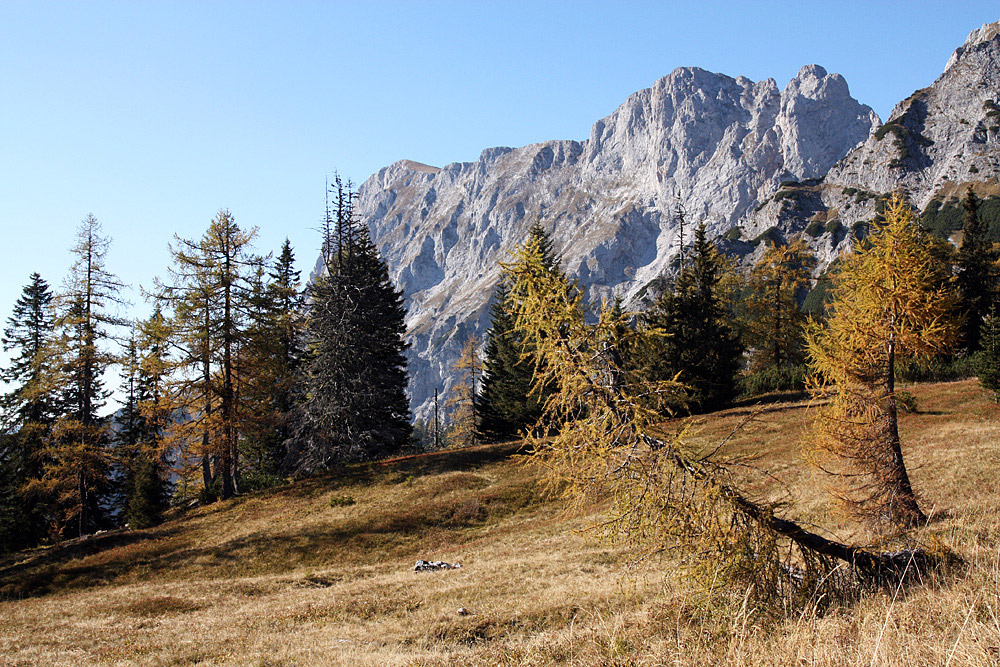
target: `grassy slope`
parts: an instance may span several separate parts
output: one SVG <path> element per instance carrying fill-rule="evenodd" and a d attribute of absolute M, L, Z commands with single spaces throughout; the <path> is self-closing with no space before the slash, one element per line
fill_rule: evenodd
<path fill-rule="evenodd" d="M 984 399 L 974 381 L 915 387 L 922 411 L 903 420 L 903 435 L 914 484 L 936 517 L 924 535 L 945 540 L 968 561 L 969 567 L 951 578 L 898 594 L 879 594 L 820 618 L 792 618 L 767 633 L 754 625 L 752 612 L 705 598 L 665 561 L 651 566 L 640 576 L 626 576 L 628 556 L 578 531 L 599 515 L 594 512 L 566 515 L 560 501 L 542 498 L 536 472 L 512 461 L 512 445 L 489 446 L 358 468 L 271 492 L 195 510 L 156 529 L 104 535 L 0 559 L 0 665 L 354 665 L 809 665 L 1000 664 L 1000 511 L 998 443 L 1000 409 Z M 801 460 L 800 444 L 809 438 L 807 406 L 800 403 L 774 403 L 734 440 L 739 451 L 760 453 L 760 463 L 796 495 L 794 515 L 851 533 L 830 514 L 820 481 Z M 729 431 L 747 410 L 734 409 L 709 417 L 695 437 L 710 444 Z M 462 570 L 417 574 L 410 569 L 417 558 L 461 561 Z"/>

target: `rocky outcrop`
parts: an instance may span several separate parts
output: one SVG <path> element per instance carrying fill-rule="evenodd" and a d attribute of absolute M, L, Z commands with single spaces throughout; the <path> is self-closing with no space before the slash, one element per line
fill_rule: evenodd
<path fill-rule="evenodd" d="M 1000 176 L 1000 23 L 992 23 L 972 32 L 964 44 L 954 52 L 941 75 L 929 86 L 915 92 L 895 107 L 886 123 L 856 149 L 835 164 L 822 180 L 787 187 L 769 199 L 742 224 L 747 238 L 776 227 L 786 237 L 810 228 L 812 233 L 806 235 L 825 262 L 830 260 L 850 244 L 850 233 L 844 233 L 858 223 L 871 220 L 875 217 L 876 195 L 902 189 L 917 208 L 924 209 L 934 196 L 960 194 L 968 183 L 983 183 L 987 191 L 996 190 Z"/>
<path fill-rule="evenodd" d="M 482 336 L 488 325 L 488 302 L 502 263 L 536 220 L 551 233 L 569 276 L 579 282 L 595 300 L 617 294 L 630 299 L 666 270 L 677 243 L 676 204 L 683 204 L 691 225 L 703 219 L 713 234 L 724 232 L 751 215 L 760 202 L 772 197 L 782 181 L 817 178 L 880 127 L 874 111 L 851 98 L 844 78 L 815 65 L 803 67 L 783 91 L 770 79 L 758 82 L 684 67 L 633 95 L 610 116 L 595 123 L 586 141 L 553 141 L 517 148 L 487 148 L 476 162 L 452 164 L 439 168 L 403 160 L 381 170 L 360 186 L 357 210 L 369 227 L 407 301 L 410 344 L 411 400 L 416 418 L 427 418 L 435 387 L 447 394 L 451 381 L 450 368 L 468 335 Z"/>

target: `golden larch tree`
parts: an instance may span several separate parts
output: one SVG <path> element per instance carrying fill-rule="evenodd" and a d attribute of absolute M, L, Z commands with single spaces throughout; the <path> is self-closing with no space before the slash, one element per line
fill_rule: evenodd
<path fill-rule="evenodd" d="M 539 357 L 535 381 L 551 388 L 542 417 L 525 439 L 533 460 L 546 471 L 549 488 L 583 505 L 609 500 L 609 513 L 594 526 L 638 553 L 639 559 L 677 548 L 713 590 L 728 584 L 741 598 L 753 596 L 757 609 L 784 612 L 854 589 L 863 581 L 898 582 L 901 576 L 933 567 L 937 557 L 919 548 L 881 554 L 831 540 L 779 515 L 782 506 L 749 495 L 753 467 L 726 446 L 730 438 L 706 447 L 690 444 L 683 431 L 664 437 L 660 407 L 676 403 L 686 389 L 675 380 L 648 381 L 622 361 L 622 349 L 649 336 L 663 336 L 663 331 L 623 326 L 629 315 L 605 304 L 595 322 L 586 315 L 581 292 L 571 287 L 564 276 L 544 266 L 537 243 L 527 242 L 507 267 L 514 283 L 516 329 Z"/>
<path fill-rule="evenodd" d="M 451 410 L 451 423 L 450 434 L 454 443 L 460 446 L 470 446 L 476 444 L 478 431 L 477 396 L 478 384 L 482 374 L 482 363 L 478 351 L 478 341 L 474 335 L 469 337 L 463 346 L 461 354 L 451 368 L 459 377 L 445 406 Z"/>
<path fill-rule="evenodd" d="M 852 511 L 874 523 L 905 529 L 923 523 L 927 518 L 920 508 L 904 463 L 898 427 L 896 364 L 905 358 L 940 351 L 954 339 L 953 294 L 945 269 L 935 259 L 930 242 L 915 221 L 911 210 L 898 194 L 887 205 L 884 222 L 874 224 L 867 238 L 856 243 L 852 253 L 845 258 L 835 278 L 830 316 L 823 325 L 813 323 L 807 335 L 810 364 L 817 374 L 814 389 L 818 396 L 833 391 L 832 401 L 821 410 L 817 423 L 818 465 L 842 479 L 838 495 Z"/>
<path fill-rule="evenodd" d="M 799 240 L 787 245 L 772 245 L 750 270 L 747 282 L 747 297 L 742 308 L 745 312 L 743 337 L 749 352 L 749 364 L 752 372 L 770 367 L 778 367 L 799 364 L 803 362 L 805 315 L 799 307 L 798 293 L 809 284 L 812 270 L 817 262 L 805 242 Z"/>

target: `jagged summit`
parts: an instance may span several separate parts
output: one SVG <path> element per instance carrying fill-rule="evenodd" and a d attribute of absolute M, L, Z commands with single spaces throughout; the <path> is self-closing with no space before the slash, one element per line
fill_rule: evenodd
<path fill-rule="evenodd" d="M 957 48 L 950 58 L 945 68 L 945 73 L 960 61 L 967 50 L 974 49 L 980 45 L 995 40 L 1000 33 L 1000 21 L 985 24 L 979 28 L 972 30 L 963 45 Z"/>
<path fill-rule="evenodd" d="M 1000 184 L 1000 24 L 992 23 L 973 31 L 935 82 L 899 103 L 884 126 L 872 109 L 852 98 L 845 78 L 814 64 L 803 66 L 782 90 L 773 79 L 755 81 L 683 66 L 632 95 L 610 115 L 595 122 L 587 139 L 547 141 L 527 146 L 486 148 L 477 161 L 433 167 L 404 159 L 378 171 L 360 187 L 358 209 L 387 260 L 393 279 L 403 289 L 409 311 L 411 396 L 416 417 L 426 418 L 435 387 L 446 394 L 451 384 L 450 368 L 467 336 L 486 332 L 487 306 L 502 261 L 537 220 L 552 234 L 556 250 L 566 258 L 566 271 L 596 300 L 614 294 L 633 298 L 665 271 L 678 244 L 673 211 L 679 197 L 692 225 L 704 219 L 711 234 L 725 234 L 747 253 L 758 247 L 749 241 L 762 234 L 806 235 L 822 260 L 829 261 L 849 243 L 849 226 L 874 216 L 874 194 L 903 187 L 921 208 L 934 195 L 973 180 Z"/>
<path fill-rule="evenodd" d="M 879 126 L 874 111 L 851 98 L 844 78 L 809 64 L 781 91 L 772 78 L 758 82 L 683 66 L 631 96 L 609 116 L 594 123 L 589 139 L 549 141 L 516 148 L 498 147 L 484 150 L 477 161 L 434 167 L 404 160 L 380 170 L 361 186 L 357 210 L 369 226 L 407 300 L 411 344 L 411 393 L 417 417 L 426 417 L 434 388 L 448 390 L 450 365 L 468 335 L 485 333 L 487 304 L 498 274 L 498 264 L 537 221 L 552 232 L 556 248 L 567 260 L 567 270 L 595 299 L 615 293 L 631 297 L 666 269 L 675 245 L 674 207 L 679 194 L 693 224 L 703 218 L 714 232 L 724 231 L 747 215 L 784 180 L 818 177 Z"/>
<path fill-rule="evenodd" d="M 875 214 L 875 195 L 902 188 L 916 207 L 923 209 L 936 196 L 958 192 L 971 182 L 995 189 L 1000 185 L 1000 23 L 991 23 L 971 32 L 966 42 L 953 53 L 943 73 L 929 86 L 916 91 L 896 105 L 885 124 L 830 169 L 819 184 L 788 189 L 784 196 L 766 201 L 743 224 L 748 238 L 774 227 L 787 236 L 802 232 L 811 225 L 820 224 L 828 231 L 811 241 L 822 260 L 829 261 L 851 243 L 845 231 L 856 223 L 871 220 Z"/>

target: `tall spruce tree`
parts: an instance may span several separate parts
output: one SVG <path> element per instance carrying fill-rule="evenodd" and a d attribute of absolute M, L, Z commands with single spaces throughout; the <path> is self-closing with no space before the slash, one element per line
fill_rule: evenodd
<path fill-rule="evenodd" d="M 645 326 L 658 331 L 663 335 L 651 337 L 636 354 L 635 363 L 641 366 L 643 374 L 649 381 L 662 381 L 676 378 L 689 388 L 688 409 L 704 411 L 721 407 L 734 396 L 742 349 L 736 333 L 725 320 L 724 311 L 716 291 L 719 280 L 720 261 L 717 250 L 707 239 L 704 222 L 695 231 L 693 245 L 673 288 L 664 292 L 641 318 Z"/>
<path fill-rule="evenodd" d="M 502 439 L 515 437 L 525 428 L 535 424 L 541 415 L 545 400 L 552 390 L 544 386 L 536 387 L 534 381 L 536 359 L 531 342 L 525 341 L 523 334 L 515 329 L 515 311 L 517 295 L 511 293 L 512 278 L 510 270 L 504 270 L 495 288 L 490 311 L 491 317 L 490 328 L 486 336 L 485 355 L 481 388 L 478 398 L 481 434 L 490 439 Z M 537 248 L 539 260 L 547 271 L 559 272 L 560 259 L 554 251 L 551 239 L 537 220 L 530 229 L 526 243 Z"/>
<path fill-rule="evenodd" d="M 961 329 L 962 338 L 968 350 L 974 352 L 981 349 L 981 327 L 997 295 L 997 254 L 987 237 L 988 229 L 979 211 L 980 201 L 970 186 L 962 202 L 963 216 L 963 238 L 958 253 L 957 265 L 958 271 L 957 278 L 959 298 L 958 307 L 963 317 Z"/>
<path fill-rule="evenodd" d="M 262 263 L 253 282 L 247 341 L 240 349 L 240 390 L 244 412 L 243 458 L 252 477 L 251 483 L 258 486 L 267 484 L 274 480 L 284 459 L 285 441 L 290 437 L 290 422 L 294 396 L 295 375 L 302 356 L 302 300 L 299 288 L 299 274 L 294 267 L 294 253 L 287 239 L 272 267 L 266 272 Z"/>
<path fill-rule="evenodd" d="M 307 352 L 300 374 L 300 402 L 297 409 L 294 433 L 290 440 L 286 467 L 300 471 L 321 470 L 341 461 L 371 459 L 393 454 L 410 441 L 411 429 L 406 395 L 405 316 L 401 293 L 392 284 L 387 267 L 364 228 L 354 217 L 354 192 L 337 177 L 332 188 L 336 210 L 328 210 L 323 225 L 322 255 L 325 272 L 308 287 Z"/>
<path fill-rule="evenodd" d="M 0 427 L 4 434 L 0 442 L 0 550 L 21 548 L 32 545 L 44 536 L 49 522 L 49 505 L 41 495 L 28 491 L 29 482 L 39 482 L 44 472 L 43 448 L 59 412 L 58 388 L 53 379 L 52 357 L 47 353 L 53 333 L 53 295 L 48 285 L 38 273 L 32 273 L 17 302 L 4 330 L 2 342 L 4 351 L 10 355 L 9 365 L 0 372 L 0 378 L 12 388 L 2 398 L 2 423 Z"/>

